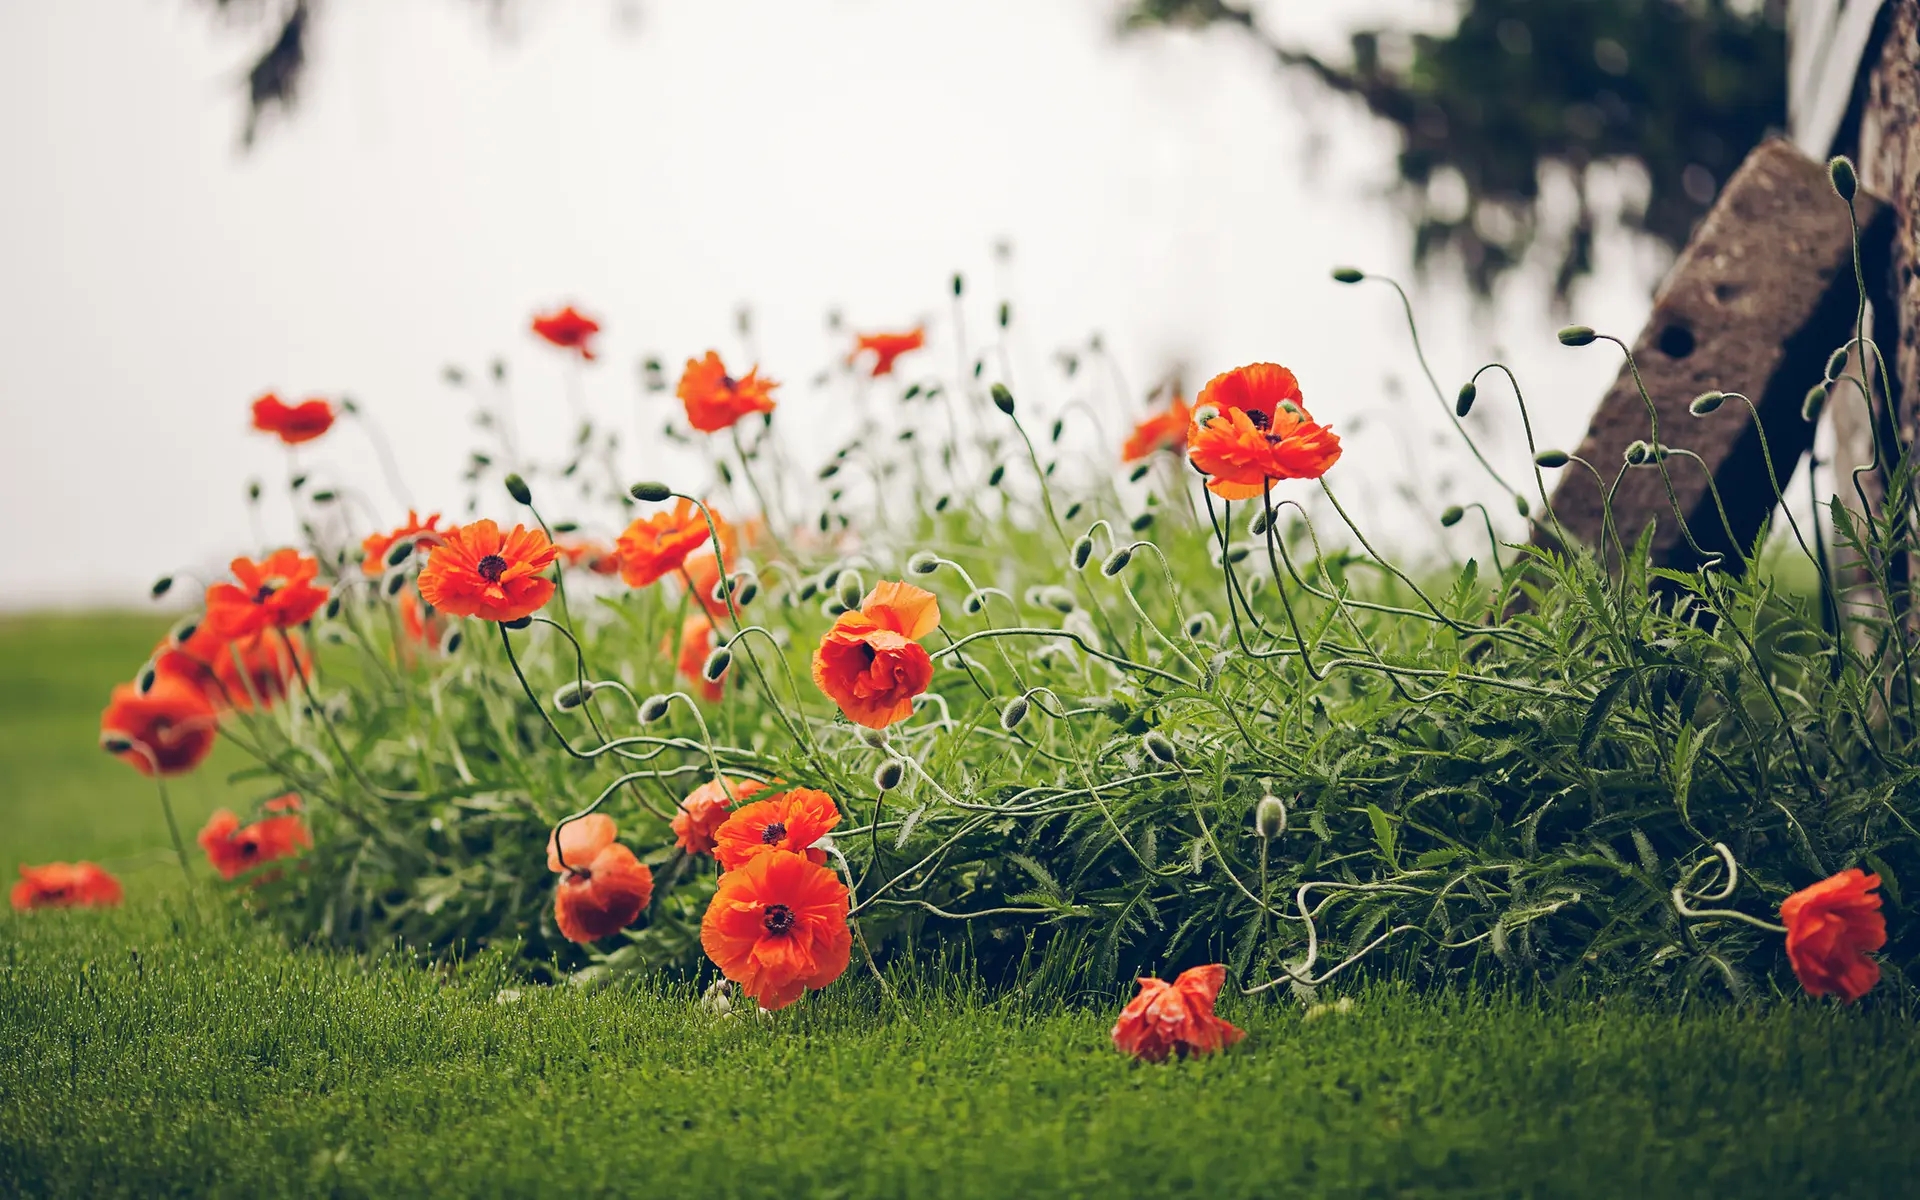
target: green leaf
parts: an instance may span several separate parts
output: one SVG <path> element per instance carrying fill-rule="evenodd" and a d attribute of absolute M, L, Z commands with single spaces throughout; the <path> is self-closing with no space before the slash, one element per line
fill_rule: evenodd
<path fill-rule="evenodd" d="M 1395 852 L 1395 833 L 1389 817 L 1379 806 L 1369 803 L 1366 808 L 1373 830 L 1375 838 L 1386 861 L 1392 869 L 1399 870 Z"/>
<path fill-rule="evenodd" d="M 1581 760 L 1586 759 L 1611 709 L 1633 676 L 1631 671 L 1622 671 L 1597 694 L 1584 719 L 1576 753 Z"/>

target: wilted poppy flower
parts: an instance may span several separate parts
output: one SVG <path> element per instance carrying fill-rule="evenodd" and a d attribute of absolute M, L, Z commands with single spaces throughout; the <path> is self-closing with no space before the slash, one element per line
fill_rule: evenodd
<path fill-rule="evenodd" d="M 913 698 L 926 690 L 933 676 L 930 655 L 916 641 L 934 631 L 940 622 L 936 597 L 924 590 L 901 582 L 881 582 L 865 597 L 859 610 L 840 614 L 813 657 L 812 672 L 816 684 L 853 722 L 869 728 L 882 729 L 911 715 Z"/>
<path fill-rule="evenodd" d="M 218 726 L 216 710 L 200 686 L 190 678 L 172 672 L 156 672 L 150 687 L 143 693 L 133 684 L 115 686 L 101 718 L 100 735 L 102 747 L 149 776 L 157 770 L 164 775 L 184 773 L 198 766 L 212 750 Z"/>
<path fill-rule="evenodd" d="M 156 649 L 152 664 L 157 674 L 175 674 L 189 679 L 199 686 L 216 708 L 251 710 L 256 702 L 269 707 L 285 698 L 297 677 L 309 671 L 312 663 L 298 632 L 290 631 L 283 635 L 265 631 L 232 640 L 221 637 L 204 619 L 185 640 L 167 639 Z"/>
<path fill-rule="evenodd" d="M 247 637 L 269 629 L 288 629 L 307 621 L 327 601 L 328 589 L 314 585 L 320 564 L 292 549 L 280 549 L 261 561 L 240 557 L 231 560 L 230 569 L 237 583 L 215 583 L 207 589 L 205 624 L 219 637 L 231 640 Z"/>
<path fill-rule="evenodd" d="M 296 405 L 288 405 L 270 391 L 252 402 L 252 424 L 254 429 L 276 435 L 285 443 L 291 445 L 313 440 L 327 432 L 335 419 L 334 407 L 322 398 L 311 398 Z"/>
<path fill-rule="evenodd" d="M 444 530 L 417 582 L 422 597 L 437 610 L 450 615 L 504 622 L 517 620 L 539 610 L 552 597 L 556 585 L 541 574 L 554 562 L 559 553 L 542 531 L 517 525 L 504 535 L 492 519 L 485 519 Z"/>
<path fill-rule="evenodd" d="M 849 360 L 850 364 L 866 353 L 873 353 L 874 359 L 870 374 L 875 378 L 892 373 L 895 361 L 901 355 L 922 348 L 925 342 L 924 327 L 917 327 L 910 332 L 867 334 L 857 335 L 855 349 Z"/>
<path fill-rule="evenodd" d="M 1171 984 L 1153 977 L 1138 978 L 1140 992 L 1124 1008 L 1110 1035 L 1117 1049 L 1147 1061 L 1160 1062 L 1173 1052 L 1182 1057 L 1212 1053 L 1241 1040 L 1245 1032 L 1214 1015 L 1215 1000 L 1227 974 L 1224 964 L 1213 964 L 1185 970 Z"/>
<path fill-rule="evenodd" d="M 593 942 L 630 925 L 649 904 L 654 886 L 650 868 L 639 862 L 630 849 L 616 840 L 617 828 L 612 818 L 596 813 L 566 824 L 549 837 L 548 862 L 550 869 L 563 874 L 555 894 L 555 920 L 563 936 L 576 943 Z"/>
<path fill-rule="evenodd" d="M 1185 449 L 1193 410 L 1177 392 L 1167 409 L 1150 415 L 1137 424 L 1134 430 L 1123 445 L 1122 456 L 1124 462 L 1136 462 L 1160 450 L 1180 451 Z"/>
<path fill-rule="evenodd" d="M 223 878 L 231 880 L 262 864 L 289 857 L 313 844 L 299 815 L 297 797 L 286 796 L 269 803 L 267 809 L 278 814 L 244 825 L 231 810 L 221 809 L 212 814 L 197 838 L 212 866 Z"/>
<path fill-rule="evenodd" d="M 851 940 L 847 888 L 834 872 L 797 854 L 773 853 L 758 855 L 741 868 L 723 873 L 702 921 L 701 940 L 707 954 L 720 970 L 763 1008 L 776 1011 L 798 998 L 807 989 L 822 989 L 840 976 L 849 964 Z"/>
<path fill-rule="evenodd" d="M 54 907 L 106 907 L 119 905 L 123 897 L 121 885 L 115 877 L 94 863 L 84 861 L 73 864 L 58 862 L 37 866 L 19 865 L 20 880 L 11 891 L 11 906 L 18 911 Z"/>
<path fill-rule="evenodd" d="M 711 703 L 718 702 L 724 694 L 724 680 L 707 680 L 703 673 L 703 667 L 715 644 L 713 624 L 708 617 L 697 613 L 689 616 L 683 621 L 677 663 L 678 672 L 689 682 L 699 687 L 705 699 Z"/>
<path fill-rule="evenodd" d="M 622 578 L 631 587 L 643 587 L 680 568 L 691 553 L 712 542 L 707 519 L 692 501 L 682 497 L 677 500 L 673 508 L 633 522 L 617 539 L 616 549 Z M 714 529 L 719 531 L 724 545 L 729 533 L 717 512 L 708 505 L 708 511 L 714 513 Z"/>
<path fill-rule="evenodd" d="M 602 328 L 597 322 L 568 305 L 559 311 L 534 317 L 530 325 L 533 332 L 554 346 L 576 351 L 583 360 L 591 361 L 596 357 L 590 341 Z"/>
<path fill-rule="evenodd" d="M 1324 426 L 1314 423 L 1302 404 L 1302 394 L 1292 372 L 1275 364 L 1257 363 L 1215 376 L 1198 395 L 1186 441 L 1192 463 L 1209 476 L 1207 488 L 1225 499 L 1238 500 L 1262 496 L 1271 480 L 1319 478 L 1340 458 L 1339 438 Z"/>
<path fill-rule="evenodd" d="M 690 855 L 714 852 L 714 834 L 729 817 L 731 805 L 764 790 L 767 785 L 753 780 L 728 780 L 713 780 L 699 786 L 682 799 L 671 824 L 679 849 Z"/>
<path fill-rule="evenodd" d="M 1793 970 L 1807 992 L 1816 997 L 1835 992 L 1851 1003 L 1870 990 L 1880 978 L 1880 965 L 1867 955 L 1884 947 L 1887 933 L 1879 895 L 1872 893 L 1880 884 L 1880 877 L 1851 867 L 1786 898 L 1779 912 L 1787 928 L 1786 949 Z"/>
<path fill-rule="evenodd" d="M 828 861 L 825 851 L 811 847 L 837 825 L 841 815 L 831 797 L 816 789 L 796 788 L 739 807 L 719 826 L 714 835 L 714 853 L 724 870 L 735 870 L 754 858 L 768 853 L 790 853 L 804 855 L 819 865 Z"/>
<path fill-rule="evenodd" d="M 727 428 L 749 413 L 771 413 L 775 406 L 771 393 L 778 385 L 775 381 L 759 378 L 756 367 L 743 378 L 737 379 L 730 375 L 716 352 L 709 351 L 703 359 L 690 359 L 675 392 L 684 403 L 690 424 L 698 431 L 714 432 Z"/>
<path fill-rule="evenodd" d="M 387 555 L 397 543 L 410 540 L 416 543 L 416 553 L 436 542 L 440 513 L 431 513 L 423 522 L 414 510 L 410 509 L 405 523 L 388 532 L 370 534 L 363 541 L 362 570 L 368 576 L 380 576 L 387 568 Z"/>

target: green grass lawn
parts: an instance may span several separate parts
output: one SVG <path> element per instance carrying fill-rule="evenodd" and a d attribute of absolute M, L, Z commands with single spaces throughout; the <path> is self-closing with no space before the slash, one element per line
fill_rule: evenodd
<path fill-rule="evenodd" d="M 151 785 L 93 747 L 106 689 L 137 667 L 163 623 L 116 617 L 5 620 L 0 628 L 0 849 L 8 861 L 93 856 L 123 873 L 130 899 L 120 912 L 42 912 L 0 918 L 0 1195 L 418 1193 L 903 1196 L 1156 1195 L 1909 1196 L 1920 1173 L 1920 1039 L 1911 1020 L 1886 1005 L 1849 1011 L 1809 1003 L 1669 1012 L 1637 1001 L 1540 1003 L 1503 996 L 1419 997 L 1386 987 L 1359 991 L 1352 1011 L 1307 1019 L 1292 1001 L 1226 1005 L 1249 1039 L 1219 1059 L 1152 1067 L 1129 1063 L 1106 1044 L 1113 1012 L 986 997 L 903 973 L 899 1005 L 883 1005 L 870 981 L 850 979 L 766 1022 L 717 1018 L 672 988 L 546 989 L 516 983 L 494 958 L 446 972 L 283 945 L 203 882 L 189 911 Z M 244 761 L 225 752 L 175 794 L 188 835 L 224 795 L 223 774 Z"/>

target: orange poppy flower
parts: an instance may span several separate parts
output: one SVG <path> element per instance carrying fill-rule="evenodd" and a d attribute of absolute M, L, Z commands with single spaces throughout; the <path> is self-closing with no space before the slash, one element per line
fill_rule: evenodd
<path fill-rule="evenodd" d="M 184 773 L 198 766 L 212 750 L 218 723 L 216 710 L 203 691 L 192 679 L 170 672 L 157 672 L 150 687 L 143 693 L 133 684 L 115 686 L 101 718 L 100 733 L 102 747 L 149 776 L 157 769 L 163 776 Z"/>
<path fill-rule="evenodd" d="M 714 854 L 724 870 L 735 870 L 758 856 L 773 853 L 791 853 L 805 856 L 813 862 L 824 865 L 828 859 L 825 851 L 811 847 L 838 824 L 841 816 L 831 796 L 816 789 L 796 788 L 738 807 L 714 832 Z"/>
<path fill-rule="evenodd" d="M 1226 977 L 1224 964 L 1213 964 L 1185 970 L 1171 984 L 1153 977 L 1138 978 L 1140 991 L 1124 1008 L 1110 1035 L 1117 1049 L 1146 1061 L 1161 1062 L 1172 1052 L 1181 1056 L 1210 1054 L 1241 1040 L 1245 1032 L 1214 1015 L 1216 997 Z"/>
<path fill-rule="evenodd" d="M 692 501 L 681 497 L 670 511 L 657 512 L 651 517 L 636 520 L 618 537 L 616 545 L 622 579 L 631 587 L 643 587 L 680 568 L 693 552 L 712 542 L 706 519 Z M 709 504 L 708 511 L 714 514 L 714 529 L 720 533 L 723 547 L 730 542 L 729 531 L 717 512 Z"/>
<path fill-rule="evenodd" d="M 1837 993 L 1850 1003 L 1869 991 L 1880 978 L 1880 967 L 1868 954 L 1885 946 L 1886 930 L 1880 896 L 1872 893 L 1880 884 L 1880 877 L 1851 867 L 1786 898 L 1779 912 L 1787 928 L 1786 950 L 1794 973 L 1810 996 Z"/>
<path fill-rule="evenodd" d="M 328 589 L 314 584 L 319 568 L 318 562 L 290 548 L 275 551 L 262 562 L 242 557 L 231 560 L 230 569 L 237 583 L 215 583 L 207 589 L 205 623 L 216 635 L 233 641 L 269 629 L 288 629 L 307 621 L 327 601 Z"/>
<path fill-rule="evenodd" d="M 692 614 L 683 621 L 677 664 L 678 671 L 688 682 L 699 687 L 704 698 L 711 703 L 717 703 L 724 695 L 724 680 L 708 681 L 704 676 L 702 669 L 715 644 L 713 623 L 705 615 Z M 668 646 L 663 643 L 663 654 Z"/>
<path fill-rule="evenodd" d="M 410 589 L 405 589 L 398 595 L 398 607 L 402 630 L 410 646 L 433 649 L 439 646 L 445 633 L 445 620 Z M 413 661 L 409 652 L 409 664 Z"/>
<path fill-rule="evenodd" d="M 901 582 L 881 582 L 865 597 L 859 610 L 840 614 L 815 653 L 812 666 L 814 682 L 855 723 L 878 730 L 911 716 L 913 698 L 927 690 L 933 673 L 929 653 L 916 641 L 934 631 L 940 622 L 936 597 L 926 591 Z"/>
<path fill-rule="evenodd" d="M 55 907 L 107 907 L 120 905 L 123 897 L 121 885 L 115 877 L 94 863 L 84 861 L 76 863 L 55 862 L 37 866 L 19 865 L 20 880 L 11 890 L 11 906 L 18 911 Z"/>
<path fill-rule="evenodd" d="M 596 356 L 590 341 L 602 328 L 597 322 L 568 305 L 559 311 L 535 316 L 530 323 L 534 333 L 556 347 L 576 351 L 583 360 L 592 361 Z"/>
<path fill-rule="evenodd" d="M 694 429 L 704 432 L 715 432 L 729 427 L 750 413 L 771 413 L 776 406 L 771 394 L 779 383 L 758 376 L 757 366 L 743 378 L 736 379 L 729 374 L 717 352 L 709 351 L 703 359 L 690 359 L 675 392 L 685 405 L 689 421 Z"/>
<path fill-rule="evenodd" d="M 297 797 L 286 796 L 269 803 L 268 810 L 278 814 L 244 825 L 234 813 L 224 808 L 213 813 L 198 835 L 198 841 L 215 871 L 229 881 L 263 864 L 292 856 L 313 843 L 298 813 Z"/>
<path fill-rule="evenodd" d="M 444 530 L 417 582 L 422 598 L 437 610 L 448 615 L 504 622 L 517 620 L 539 610 L 552 597 L 556 584 L 541 575 L 560 554 L 542 531 L 518 525 L 504 534 L 491 519 L 483 519 Z"/>
<path fill-rule="evenodd" d="M 772 853 L 755 856 L 741 868 L 722 875 L 702 921 L 702 946 L 721 972 L 764 1008 L 775 1011 L 795 1001 L 805 990 L 823 988 L 843 974 L 850 960 L 848 888 L 832 871 L 796 854 Z"/>
<path fill-rule="evenodd" d="M 729 616 L 728 604 L 724 598 L 716 598 L 715 590 L 720 580 L 720 566 L 718 556 L 708 553 L 689 557 L 682 566 L 692 586 L 692 599 L 715 620 L 723 619 Z M 723 527 L 723 541 L 726 531 Z"/>
<path fill-rule="evenodd" d="M 286 444 L 293 445 L 316 439 L 328 431 L 335 419 L 333 407 L 325 399 L 311 398 L 296 405 L 288 405 L 270 391 L 252 401 L 252 425 L 255 430 L 276 435 Z"/>
<path fill-rule="evenodd" d="M 713 780 L 699 786 L 680 801 L 679 808 L 671 823 L 678 848 L 688 855 L 712 854 L 715 846 L 715 833 L 729 817 L 731 804 L 736 801 L 743 801 L 767 786 L 755 780 L 728 780 Z"/>
<path fill-rule="evenodd" d="M 855 349 L 848 361 L 850 365 L 863 354 L 870 352 L 875 356 L 870 375 L 875 378 L 892 373 L 896 359 L 906 353 L 922 348 L 925 343 L 924 327 L 917 327 L 910 332 L 869 334 L 857 335 Z"/>
<path fill-rule="evenodd" d="M 596 812 L 566 825 L 549 836 L 548 859 L 549 869 L 563 874 L 555 893 L 555 920 L 563 936 L 576 943 L 587 943 L 606 937 L 632 923 L 650 902 L 653 889 L 652 873 L 625 845 L 616 841 L 617 827 L 611 818 Z M 565 866 L 560 862 L 564 850 Z"/>
<path fill-rule="evenodd" d="M 1261 497 L 1272 480 L 1320 478 L 1342 455 L 1338 437 L 1325 427 L 1314 422 L 1301 404 L 1302 395 L 1293 373 L 1275 364 L 1257 363 L 1215 376 L 1198 395 L 1186 441 L 1192 463 L 1210 477 L 1207 486 L 1215 494 L 1232 501 Z"/>
<path fill-rule="evenodd" d="M 157 673 L 171 673 L 189 679 L 199 686 L 216 709 L 251 710 L 257 700 L 268 708 L 286 697 L 296 677 L 310 672 L 311 660 L 298 633 L 290 631 L 283 636 L 265 631 L 233 640 L 222 638 L 203 620 L 185 640 L 167 639 L 156 649 L 152 663 Z"/>
<path fill-rule="evenodd" d="M 376 577 L 384 573 L 388 566 L 386 558 L 393 546 L 404 540 L 413 540 L 416 544 L 416 552 L 437 540 L 439 513 L 432 513 L 423 522 L 415 511 L 410 509 L 405 523 L 390 532 L 369 534 L 363 541 L 362 570 L 367 576 Z"/>
<path fill-rule="evenodd" d="M 1150 415 L 1139 423 L 1123 445 L 1122 456 L 1124 462 L 1137 462 L 1160 450 L 1182 451 L 1186 448 L 1192 409 L 1177 392 L 1167 409 Z"/>
<path fill-rule="evenodd" d="M 557 543 L 561 560 L 569 567 L 584 566 L 593 573 L 603 575 L 619 574 L 620 566 L 617 550 L 600 542 L 582 539 L 569 539 Z"/>

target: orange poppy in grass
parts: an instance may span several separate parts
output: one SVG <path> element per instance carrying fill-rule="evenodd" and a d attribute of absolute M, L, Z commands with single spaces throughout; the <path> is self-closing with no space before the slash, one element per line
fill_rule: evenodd
<path fill-rule="evenodd" d="M 593 573 L 603 575 L 619 574 L 620 566 L 617 550 L 600 542 L 582 539 L 569 539 L 557 543 L 561 560 L 569 567 L 585 567 Z"/>
<path fill-rule="evenodd" d="M 1886 930 L 1880 895 L 1874 894 L 1881 877 L 1851 867 L 1786 898 L 1779 912 L 1787 928 L 1786 949 L 1794 973 L 1809 994 L 1816 997 L 1835 992 L 1851 1003 L 1871 989 L 1880 978 L 1880 967 L 1868 954 L 1885 946 Z"/>
<path fill-rule="evenodd" d="M 622 579 L 631 587 L 643 587 L 680 568 L 693 552 L 711 543 L 711 534 L 706 518 L 691 500 L 681 496 L 670 511 L 657 512 L 650 517 L 635 520 L 617 539 L 616 547 Z M 714 517 L 713 529 L 720 533 L 723 547 L 731 542 L 730 532 L 716 511 L 708 506 Z"/>
<path fill-rule="evenodd" d="M 533 317 L 530 327 L 534 333 L 556 347 L 576 351 L 584 361 L 593 361 L 596 356 L 590 340 L 602 329 L 599 323 L 568 305 L 558 311 Z"/>
<path fill-rule="evenodd" d="M 721 577 L 719 558 L 711 553 L 696 555 L 687 559 L 683 565 L 685 573 L 692 586 L 692 599 L 714 619 L 719 620 L 729 616 L 728 604 L 724 597 L 717 597 L 715 592 Z"/>
<path fill-rule="evenodd" d="M 1182 451 L 1186 448 L 1192 409 L 1176 391 L 1169 408 L 1150 415 L 1138 423 L 1122 447 L 1122 461 L 1130 463 L 1139 461 L 1160 450 Z"/>
<path fill-rule="evenodd" d="M 562 874 L 555 896 L 555 920 L 562 934 L 570 941 L 584 944 L 606 937 L 632 923 L 650 902 L 653 889 L 652 873 L 625 845 L 615 840 L 618 829 L 611 817 L 595 813 L 566 824 L 549 835 L 548 868 Z"/>
<path fill-rule="evenodd" d="M 207 589 L 205 624 L 222 639 L 241 639 L 269 629 L 288 629 L 309 620 L 327 600 L 328 589 L 314 584 L 320 567 L 316 560 L 287 547 L 276 551 L 260 562 L 240 556 L 231 561 L 230 570 L 237 582 L 214 583 Z"/>
<path fill-rule="evenodd" d="M 395 545 L 404 541 L 413 541 L 417 551 L 436 542 L 440 513 L 431 513 L 423 522 L 415 511 L 410 509 L 405 523 L 389 532 L 369 534 L 363 541 L 362 572 L 369 576 L 380 576 L 388 567 L 387 556 Z"/>
<path fill-rule="evenodd" d="M 916 640 L 933 632 L 939 625 L 938 599 L 925 590 L 900 582 L 881 582 L 865 597 L 859 610 L 840 614 L 813 657 L 812 670 L 816 684 L 853 722 L 869 728 L 881 729 L 911 716 L 914 698 L 928 689 L 933 671 L 930 655 Z"/>
<path fill-rule="evenodd" d="M 1203 388 L 1193 409 L 1186 443 L 1193 465 L 1209 476 L 1207 488 L 1225 499 L 1240 500 L 1261 497 L 1272 480 L 1319 478 L 1341 457 L 1339 438 L 1324 426 L 1315 423 L 1302 405 L 1302 393 L 1293 372 L 1272 363 L 1257 363 L 1218 375 Z"/>
<path fill-rule="evenodd" d="M 731 806 L 735 801 L 744 801 L 767 786 L 759 781 L 727 779 L 723 781 L 718 779 L 700 785 L 680 801 L 679 808 L 671 823 L 678 848 L 689 855 L 714 853 L 715 833 L 729 819 Z"/>
<path fill-rule="evenodd" d="M 729 427 L 750 413 L 771 413 L 775 407 L 772 393 L 779 383 L 759 377 L 757 366 L 743 378 L 736 379 L 727 370 L 717 352 L 709 351 L 703 359 L 689 359 L 676 391 L 685 406 L 690 424 L 698 431 L 715 432 Z"/>
<path fill-rule="evenodd" d="M 11 906 L 18 911 L 57 907 L 109 907 L 119 905 L 123 898 L 122 886 L 114 876 L 94 863 L 84 861 L 76 863 L 55 862 L 37 866 L 19 865 L 20 879 L 11 890 Z"/>
<path fill-rule="evenodd" d="M 875 378 L 892 373 L 895 362 L 902 355 L 922 348 L 925 343 L 924 327 L 917 327 L 909 332 L 868 334 L 857 335 L 855 350 L 848 360 L 850 365 L 864 353 L 874 354 L 870 375 Z"/>
<path fill-rule="evenodd" d="M 555 592 L 555 583 L 542 575 L 560 554 L 542 531 L 518 525 L 504 534 L 490 518 L 444 530 L 417 582 L 422 598 L 437 610 L 448 615 L 506 622 L 529 616 L 545 605 Z"/>
<path fill-rule="evenodd" d="M 831 797 L 816 789 L 796 788 L 738 807 L 714 832 L 714 854 L 724 869 L 733 870 L 762 855 L 776 852 L 803 855 L 817 864 L 826 864 L 828 854 L 812 845 L 838 825 L 841 815 Z"/>
<path fill-rule="evenodd" d="M 311 671 L 311 659 L 298 632 L 290 631 L 283 635 L 266 631 L 231 640 L 219 636 L 204 620 L 185 638 L 170 637 L 156 649 L 153 660 L 155 672 L 178 674 L 199 686 L 215 707 L 250 711 L 257 701 L 268 708 L 286 697 L 297 678 Z"/>
<path fill-rule="evenodd" d="M 678 672 L 690 683 L 700 688 L 703 696 L 709 703 L 717 703 L 724 695 L 724 679 L 708 681 L 703 674 L 703 667 L 715 644 L 714 627 L 710 619 L 702 614 L 692 614 L 683 621 L 677 663 Z M 663 653 L 668 647 L 663 643 Z"/>
<path fill-rule="evenodd" d="M 795 853 L 769 853 L 756 856 L 743 866 L 722 875 L 701 924 L 702 947 L 720 970 L 763 1008 L 776 1010 L 793 1002 L 806 990 L 823 988 L 843 974 L 850 960 L 848 887 L 830 870 Z"/>
<path fill-rule="evenodd" d="M 251 407 L 253 429 L 273 434 L 289 445 L 311 441 L 326 433 L 335 420 L 335 411 L 326 399 L 312 398 L 295 405 L 288 405 L 274 393 L 268 392 L 255 399 Z"/>
<path fill-rule="evenodd" d="M 267 803 L 265 809 L 274 815 L 243 825 L 233 812 L 224 808 L 214 812 L 197 838 L 214 870 L 225 879 L 234 879 L 263 864 L 290 857 L 313 844 L 300 815 L 298 797 L 290 794 Z"/>
<path fill-rule="evenodd" d="M 1227 974 L 1224 964 L 1213 964 L 1185 970 L 1171 984 L 1153 977 L 1138 978 L 1140 991 L 1124 1008 L 1110 1035 L 1117 1049 L 1146 1061 L 1161 1062 L 1172 1052 L 1182 1057 L 1210 1054 L 1241 1040 L 1245 1032 L 1215 1015 L 1214 1004 Z"/>
<path fill-rule="evenodd" d="M 145 774 L 177 775 L 196 768 L 212 750 L 218 727 L 216 709 L 198 683 L 180 673 L 156 671 L 150 687 L 144 692 L 131 683 L 115 687 L 100 720 L 101 746 Z"/>

